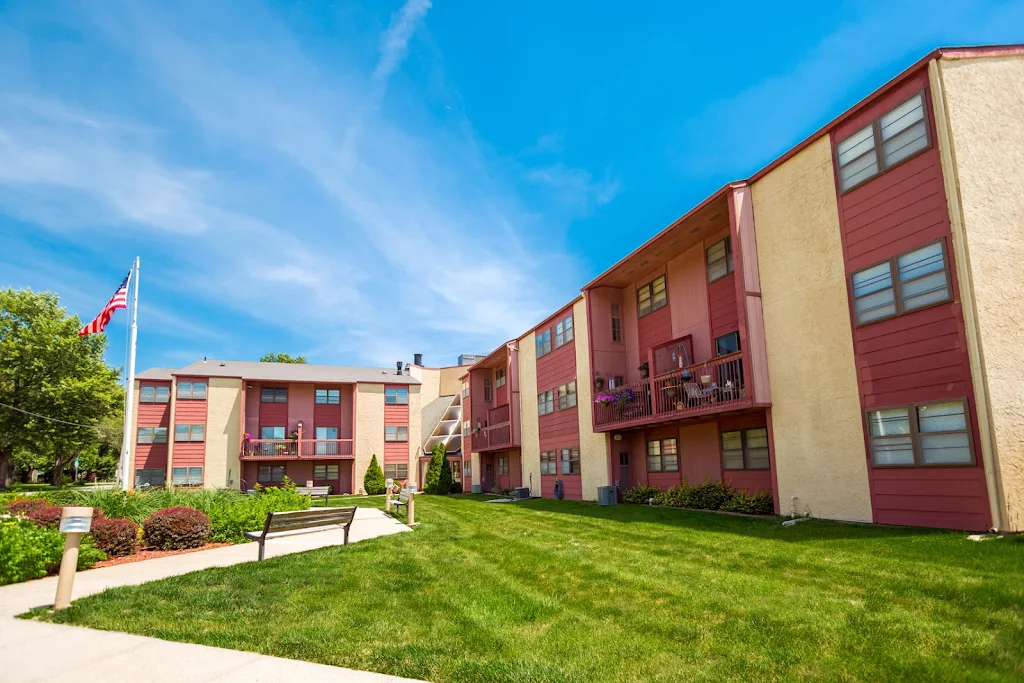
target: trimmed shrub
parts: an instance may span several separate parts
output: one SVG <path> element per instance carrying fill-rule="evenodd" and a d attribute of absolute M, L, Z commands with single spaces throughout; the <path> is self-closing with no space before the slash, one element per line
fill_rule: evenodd
<path fill-rule="evenodd" d="M 50 505 L 46 499 L 37 496 L 35 497 L 17 497 L 7 504 L 7 508 L 10 514 L 25 517 L 32 510 Z"/>
<path fill-rule="evenodd" d="M 463 487 L 461 482 L 453 482 L 449 492 L 452 494 L 463 494 Z"/>
<path fill-rule="evenodd" d="M 447 489 L 442 491 L 440 487 L 441 471 L 446 460 L 446 446 L 439 443 L 433 447 L 431 454 L 431 460 L 427 471 L 424 491 L 428 494 L 438 494 L 442 495 L 447 494 Z"/>
<path fill-rule="evenodd" d="M 223 542 L 238 543 L 246 541 L 244 533 L 248 531 L 258 531 L 263 528 L 268 514 L 272 512 L 308 509 L 310 505 L 310 497 L 295 493 L 294 487 L 286 488 L 266 487 L 260 495 L 243 495 L 225 496 L 221 503 L 208 508 L 212 538 L 213 542 Z"/>
<path fill-rule="evenodd" d="M 446 456 L 442 458 L 442 465 L 438 482 L 437 493 L 441 495 L 448 495 L 451 491 L 454 483 L 452 470 L 449 462 Z"/>
<path fill-rule="evenodd" d="M 373 454 L 371 460 L 364 477 L 364 489 L 367 495 L 377 495 L 385 493 L 385 479 L 383 471 L 378 462 L 375 454 Z"/>
<path fill-rule="evenodd" d="M 166 550 L 175 549 L 184 549 L 200 547 L 209 541 L 211 534 L 210 518 L 204 513 L 189 507 L 177 506 L 156 511 L 143 522 L 144 538 L 147 544 L 153 547 Z"/>
<path fill-rule="evenodd" d="M 692 486 L 689 492 L 689 507 L 708 510 L 720 510 L 723 504 L 734 494 L 729 484 L 721 481 L 713 481 L 709 478 L 702 483 Z"/>
<path fill-rule="evenodd" d="M 637 504 L 647 504 L 650 499 L 658 497 L 662 492 L 658 487 L 641 483 L 625 491 L 622 497 L 624 503 Z"/>
<path fill-rule="evenodd" d="M 762 515 L 774 515 L 774 500 L 770 492 L 765 491 L 761 491 L 753 495 L 748 494 L 746 491 L 736 491 L 723 505 L 721 509 L 726 511 L 749 514 Z"/>
<path fill-rule="evenodd" d="M 106 519 L 100 512 L 101 517 L 93 520 L 91 534 L 95 545 L 109 556 L 123 556 L 132 555 L 137 552 L 139 527 L 129 519 Z"/>
<path fill-rule="evenodd" d="M 26 519 L 11 519 L 0 522 L 0 585 L 4 585 L 39 578 L 54 572 L 59 568 L 63 552 L 64 542 L 64 534 L 55 529 L 41 527 Z M 78 569 L 83 570 L 91 567 L 97 562 L 106 558 L 104 553 L 94 546 L 91 538 L 87 536 L 83 539 L 79 550 Z"/>
<path fill-rule="evenodd" d="M 58 528 L 62 514 L 62 508 L 54 505 L 46 505 L 34 507 L 25 514 L 25 518 L 30 520 L 39 526 L 50 528 Z"/>

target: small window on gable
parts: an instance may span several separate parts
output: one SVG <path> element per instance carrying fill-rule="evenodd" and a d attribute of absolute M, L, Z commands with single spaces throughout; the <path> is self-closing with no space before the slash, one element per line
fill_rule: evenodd
<path fill-rule="evenodd" d="M 642 286 L 637 289 L 637 313 L 638 317 L 643 317 L 667 305 L 666 279 L 665 276 L 659 276 L 647 284 Z"/>
<path fill-rule="evenodd" d="M 485 378 L 483 381 L 483 399 L 485 403 L 492 403 L 492 384 L 490 378 Z"/>
<path fill-rule="evenodd" d="M 503 368 L 496 370 L 495 383 L 495 387 L 498 388 L 505 386 L 506 382 L 506 370 Z"/>
<path fill-rule="evenodd" d="M 836 149 L 840 191 L 845 192 L 856 187 L 930 147 L 924 95 L 921 91 L 838 143 Z"/>
<path fill-rule="evenodd" d="M 610 308 L 611 312 L 611 338 L 612 342 L 619 343 L 623 342 L 622 329 L 622 323 L 620 306 L 617 304 L 612 304 Z"/>
<path fill-rule="evenodd" d="M 731 238 L 728 237 L 707 248 L 706 253 L 707 281 L 710 283 L 714 282 L 733 272 L 734 267 L 732 250 L 731 249 Z"/>

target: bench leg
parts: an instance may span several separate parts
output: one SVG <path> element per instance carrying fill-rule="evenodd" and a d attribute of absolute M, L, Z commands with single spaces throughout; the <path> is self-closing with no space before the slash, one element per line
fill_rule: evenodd
<path fill-rule="evenodd" d="M 258 544 L 259 545 L 258 560 L 263 562 L 264 558 L 265 546 L 264 548 L 265 540 L 261 539 Z"/>
<path fill-rule="evenodd" d="M 344 526 L 344 545 L 348 546 L 349 540 L 349 525 Z"/>

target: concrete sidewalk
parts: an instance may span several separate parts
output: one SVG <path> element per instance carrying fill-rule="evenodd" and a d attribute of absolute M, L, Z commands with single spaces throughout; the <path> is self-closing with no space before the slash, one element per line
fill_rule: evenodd
<path fill-rule="evenodd" d="M 12 618 L 33 608 L 52 604 L 56 588 L 56 576 L 0 588 L 0 661 L 4 661 L 3 681 L 59 681 L 125 683 L 172 681 L 242 682 L 299 680 L 373 682 L 409 680 L 384 675 L 212 647 L 164 641 L 158 639 Z M 257 544 L 243 544 L 80 572 L 76 577 L 73 598 L 78 599 L 116 586 L 134 585 L 209 568 L 256 561 Z M 378 509 L 359 507 L 350 531 L 349 543 L 412 530 Z M 344 543 L 341 529 L 284 536 L 266 542 L 267 558 Z"/>

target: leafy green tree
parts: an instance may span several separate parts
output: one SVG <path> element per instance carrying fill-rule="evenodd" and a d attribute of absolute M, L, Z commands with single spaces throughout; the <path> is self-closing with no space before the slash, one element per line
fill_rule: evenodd
<path fill-rule="evenodd" d="M 100 442 L 103 422 L 123 401 L 123 391 L 118 383 L 118 371 L 107 365 L 102 356 L 108 343 L 105 335 L 77 336 L 82 323 L 76 315 L 69 316 L 55 293 L 7 288 L 0 290 L 0 402 L 11 407 L 0 407 L 0 489 L 12 482 L 15 451 L 47 456 L 53 472 L 53 483 L 60 483 L 62 474 L 77 455 Z M 36 415 L 46 416 L 54 420 L 42 419 Z"/>
<path fill-rule="evenodd" d="M 376 495 L 385 493 L 385 481 L 384 474 L 379 464 L 375 454 L 374 454 L 364 476 L 364 489 L 367 495 Z"/>
<path fill-rule="evenodd" d="M 438 494 L 447 495 L 451 492 L 454 482 L 453 474 L 450 463 L 446 456 L 442 459 L 442 465 L 438 485 Z"/>
<path fill-rule="evenodd" d="M 260 357 L 260 362 L 292 363 L 301 364 L 306 364 L 307 362 L 304 356 L 294 356 L 284 353 L 268 353 Z"/>
<path fill-rule="evenodd" d="M 439 489 L 439 485 L 443 463 L 446 459 L 446 449 L 443 444 L 437 443 L 433 448 L 431 454 L 431 460 L 427 470 L 426 479 L 424 483 L 424 491 L 429 494 L 435 494 L 442 493 Z"/>

